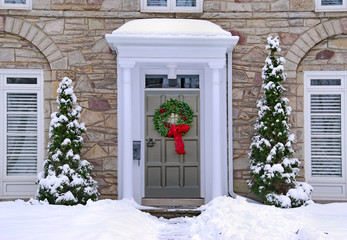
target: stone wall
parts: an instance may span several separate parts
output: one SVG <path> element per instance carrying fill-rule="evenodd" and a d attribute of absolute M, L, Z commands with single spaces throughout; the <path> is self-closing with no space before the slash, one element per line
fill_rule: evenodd
<path fill-rule="evenodd" d="M 45 101 L 45 128 L 47 133 L 51 112 L 55 110 L 55 92 L 62 77 L 67 76 L 73 80 L 79 103 L 83 108 L 82 118 L 88 129 L 85 139 L 84 157 L 95 165 L 94 174 L 100 185 L 101 197 L 115 198 L 117 194 L 117 118 L 116 100 L 117 96 L 116 81 L 116 54 L 111 52 L 105 40 L 104 35 L 113 31 L 129 20 L 143 18 L 192 18 L 212 21 L 241 38 L 233 54 L 233 105 L 234 135 L 234 187 L 236 192 L 245 195 L 250 194 L 245 182 L 249 177 L 249 160 L 247 156 L 253 131 L 253 126 L 257 113 L 256 102 L 261 96 L 261 72 L 267 53 L 265 47 L 268 34 L 279 35 L 281 40 L 282 54 L 288 60 L 286 67 L 288 78 L 285 84 L 293 111 L 291 119 L 292 130 L 297 137 L 294 147 L 298 158 L 304 161 L 303 100 L 303 71 L 312 70 L 338 69 L 346 70 L 346 59 L 346 45 L 347 23 L 346 12 L 330 12 L 324 13 L 314 12 L 314 0 L 204 0 L 204 13 L 140 13 L 140 0 L 33 0 L 33 10 L 0 10 L 0 45 L 0 64 L 5 68 L 28 68 L 45 69 Z M 7 41 L 15 41 L 10 45 L 3 45 Z M 32 50 L 23 47 L 26 43 Z M 1 51 L 8 51 L 8 54 L 1 54 Z M 304 170 L 300 176 L 304 176 Z"/>

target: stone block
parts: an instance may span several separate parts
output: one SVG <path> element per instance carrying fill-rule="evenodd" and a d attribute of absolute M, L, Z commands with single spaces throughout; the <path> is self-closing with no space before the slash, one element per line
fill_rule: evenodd
<path fill-rule="evenodd" d="M 89 111 L 91 110 L 85 109 L 82 112 L 81 116 L 81 120 L 85 122 L 86 126 L 93 125 L 97 123 L 102 122 L 104 121 L 104 117 L 103 112 Z"/>
<path fill-rule="evenodd" d="M 16 34 L 20 34 L 19 33 L 21 29 L 23 24 L 23 20 L 19 19 L 16 18 L 14 21 L 12 31 L 12 33 Z"/>
<path fill-rule="evenodd" d="M 32 41 L 32 42 L 35 46 L 39 46 L 37 45 L 42 42 L 46 37 L 47 39 L 47 37 L 43 32 L 39 31 L 36 35 Z"/>
<path fill-rule="evenodd" d="M 266 23 L 264 19 L 253 19 L 249 20 L 246 20 L 246 23 L 247 27 L 265 27 L 266 25 Z"/>
<path fill-rule="evenodd" d="M 271 11 L 288 11 L 289 9 L 289 1 L 287 0 L 279 0 L 272 3 L 271 4 Z"/>
<path fill-rule="evenodd" d="M 235 179 L 233 182 L 234 187 L 234 191 L 237 193 L 249 193 L 250 191 L 249 186 L 248 188 L 247 182 L 248 181 L 244 180 Z"/>
<path fill-rule="evenodd" d="M 104 0 L 101 6 L 101 10 L 106 11 L 117 11 L 122 9 L 123 7 L 123 1 L 119 0 Z"/>
<path fill-rule="evenodd" d="M 301 50 L 297 45 L 294 45 L 291 47 L 291 51 L 295 53 L 295 55 L 297 55 L 301 60 L 305 55 L 306 53 Z"/>
<path fill-rule="evenodd" d="M 307 53 L 310 49 L 310 48 L 300 37 L 295 43 L 295 44 L 298 48 L 302 49 L 303 52 Z"/>
<path fill-rule="evenodd" d="M 315 58 L 316 60 L 320 60 L 329 59 L 333 57 L 334 53 L 333 51 L 329 50 L 324 50 L 322 51 L 321 51 L 317 53 Z"/>
<path fill-rule="evenodd" d="M 95 53 L 111 53 L 111 49 L 109 45 L 105 39 L 102 39 L 98 41 L 93 45 L 92 50 Z"/>
<path fill-rule="evenodd" d="M 81 51 L 73 51 L 68 53 L 69 65 L 72 66 L 82 65 L 86 64 L 86 61 Z"/>
<path fill-rule="evenodd" d="M 110 128 L 116 128 L 117 126 L 117 115 L 115 114 L 113 114 L 107 118 L 105 122 L 105 127 Z"/>
<path fill-rule="evenodd" d="M 16 58 L 19 57 L 31 57 L 35 58 L 37 55 L 38 54 L 34 51 L 30 49 L 15 49 L 15 54 Z"/>
<path fill-rule="evenodd" d="M 315 28 L 318 34 L 320 35 L 321 39 L 325 39 L 329 36 L 328 35 L 323 25 L 324 24 L 320 24 L 315 27 Z"/>
<path fill-rule="evenodd" d="M 49 10 L 50 8 L 50 0 L 35 0 L 33 1 L 32 2 L 32 9 L 35 10 Z"/>
<path fill-rule="evenodd" d="M 111 108 L 110 104 L 109 104 L 108 100 L 95 98 L 90 98 L 89 101 L 89 107 L 91 110 L 98 111 L 103 111 L 110 110 Z"/>
<path fill-rule="evenodd" d="M 315 29 L 316 28 L 313 28 L 311 29 L 307 32 L 311 38 L 315 43 L 317 43 L 321 42 L 322 39 L 321 38 Z"/>
<path fill-rule="evenodd" d="M 58 94 L 57 95 L 57 91 L 59 87 L 59 82 L 52 82 L 51 85 L 51 91 L 53 99 L 56 99 Z"/>
<path fill-rule="evenodd" d="M 341 22 L 340 20 L 332 20 L 332 24 L 336 35 L 338 35 L 342 33 Z"/>
<path fill-rule="evenodd" d="M 74 90 L 76 91 L 74 92 L 93 92 L 93 88 L 91 87 L 91 83 L 89 79 L 86 75 L 82 75 L 78 77 L 76 81 L 77 82 Z"/>
<path fill-rule="evenodd" d="M 204 11 L 219 11 L 221 10 L 221 6 L 220 1 L 204 1 L 204 8 L 203 6 Z"/>
<path fill-rule="evenodd" d="M 103 2 L 103 0 L 87 0 L 87 4 L 90 5 L 101 5 Z"/>
<path fill-rule="evenodd" d="M 136 0 L 123 0 L 123 10 L 126 11 L 139 11 L 140 9 L 140 1 Z"/>
<path fill-rule="evenodd" d="M 117 170 L 117 159 L 114 157 L 109 157 L 104 160 L 103 161 L 103 170 Z"/>
<path fill-rule="evenodd" d="M 89 30 L 91 30 L 104 29 L 104 24 L 102 20 L 96 19 L 88 19 L 88 22 Z"/>
<path fill-rule="evenodd" d="M 289 24 L 288 20 L 281 20 L 271 19 L 267 19 L 266 22 L 266 26 L 269 27 L 288 27 L 289 25 Z"/>
<path fill-rule="evenodd" d="M 306 33 L 302 35 L 300 39 L 302 39 L 311 49 L 316 44 L 309 35 L 310 34 Z"/>
<path fill-rule="evenodd" d="M 15 56 L 14 53 L 14 49 L 0 48 L 0 61 L 14 61 Z"/>
<path fill-rule="evenodd" d="M 289 19 L 288 22 L 289 22 L 289 26 L 294 27 L 300 27 L 304 26 L 304 20 L 302 19 Z"/>
<path fill-rule="evenodd" d="M 87 159 L 97 159 L 104 158 L 108 157 L 108 154 L 103 148 L 96 144 L 94 147 L 93 147 L 88 151 L 84 154 L 84 157 Z"/>
<path fill-rule="evenodd" d="M 47 33 L 47 34 L 52 35 L 62 34 L 64 30 L 64 19 L 59 19 L 57 20 L 49 21 L 45 26 L 43 30 Z"/>
<path fill-rule="evenodd" d="M 323 25 L 325 29 L 328 34 L 329 37 L 332 36 L 336 35 L 335 34 L 335 32 L 332 24 L 331 21 L 326 21 L 328 22 L 324 22 Z"/>
<path fill-rule="evenodd" d="M 294 42 L 298 39 L 299 35 L 300 34 L 286 33 L 281 33 L 280 32 L 279 37 L 281 41 L 281 43 L 285 44 L 286 45 L 293 45 Z"/>
<path fill-rule="evenodd" d="M 67 69 L 67 59 L 68 58 L 64 57 L 60 59 L 51 63 L 50 65 L 52 70 L 65 69 Z"/>
<path fill-rule="evenodd" d="M 315 3 L 314 0 L 290 0 L 290 10 L 299 11 L 314 11 L 315 7 Z"/>
<path fill-rule="evenodd" d="M 88 130 L 86 134 L 87 134 L 88 138 L 89 141 L 87 142 L 95 142 L 102 141 L 106 138 L 104 138 L 104 134 L 102 133 L 97 132 L 92 130 Z"/>
<path fill-rule="evenodd" d="M 24 38 L 25 38 L 25 37 L 28 33 L 31 26 L 31 24 L 27 22 L 24 21 L 21 29 L 19 33 L 20 36 Z"/>
<path fill-rule="evenodd" d="M 252 10 L 252 4 L 250 3 L 244 3 L 230 2 L 226 2 L 225 8 L 224 10 L 228 12 L 230 11 L 233 12 L 251 12 Z M 223 8 L 222 9 L 223 11 Z"/>
<path fill-rule="evenodd" d="M 257 12 L 257 11 L 261 12 L 265 11 L 269 11 L 270 9 L 270 4 L 267 3 L 255 2 L 252 4 L 253 10 L 253 11 Z"/>
<path fill-rule="evenodd" d="M 39 31 L 39 29 L 33 26 L 31 26 L 31 27 L 26 37 L 26 38 L 28 41 L 32 41 Z"/>
<path fill-rule="evenodd" d="M 44 38 L 37 46 L 41 51 L 41 52 L 43 51 L 49 46 L 53 43 L 51 39 L 49 38 Z"/>
<path fill-rule="evenodd" d="M 347 18 L 342 18 L 341 21 L 341 29 L 344 34 L 346 34 L 347 32 Z"/>
<path fill-rule="evenodd" d="M 12 31 L 13 26 L 14 22 L 14 18 L 10 17 L 8 17 L 6 18 L 5 31 L 11 33 Z"/>
<path fill-rule="evenodd" d="M 54 47 L 58 50 L 56 51 L 51 54 L 47 56 L 47 60 L 50 62 L 53 62 L 62 58 L 62 56 L 60 52 L 56 47 L 56 46 Z M 47 49 L 43 50 L 46 51 L 46 50 Z"/>
<path fill-rule="evenodd" d="M 247 36 L 247 43 L 250 44 L 262 43 L 262 37 L 260 36 Z"/>
<path fill-rule="evenodd" d="M 0 29 L 1 31 L 5 30 L 6 21 L 6 17 L 4 16 L 0 16 Z"/>

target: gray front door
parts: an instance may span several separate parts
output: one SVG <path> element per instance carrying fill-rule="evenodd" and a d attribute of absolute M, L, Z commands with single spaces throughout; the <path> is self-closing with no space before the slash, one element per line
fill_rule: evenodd
<path fill-rule="evenodd" d="M 145 131 L 146 139 L 152 138 L 155 142 L 152 146 L 145 144 L 145 150 L 146 161 L 145 168 L 145 197 L 154 198 L 196 198 L 200 197 L 200 150 L 199 115 L 200 109 L 199 90 L 167 90 L 163 89 L 158 91 L 152 90 L 147 90 L 145 96 L 145 122 L 146 120 Z M 170 137 L 163 137 L 153 128 L 153 118 L 155 109 L 158 109 L 160 105 L 171 98 L 186 102 L 193 109 L 194 113 L 193 122 L 189 131 L 183 136 L 183 140 L 185 147 L 186 154 L 179 154 L 175 152 L 175 145 L 174 138 Z"/>

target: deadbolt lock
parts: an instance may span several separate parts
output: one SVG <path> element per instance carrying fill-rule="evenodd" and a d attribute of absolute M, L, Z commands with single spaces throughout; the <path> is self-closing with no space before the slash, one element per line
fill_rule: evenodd
<path fill-rule="evenodd" d="M 146 138 L 147 147 L 153 147 L 155 143 L 155 140 L 152 138 Z"/>

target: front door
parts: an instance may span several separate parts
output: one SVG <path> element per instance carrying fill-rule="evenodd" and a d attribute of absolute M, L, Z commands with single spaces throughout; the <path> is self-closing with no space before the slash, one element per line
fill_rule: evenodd
<path fill-rule="evenodd" d="M 174 80 L 172 79 L 168 80 L 166 76 L 146 76 L 145 109 L 145 135 L 147 144 L 145 146 L 145 197 L 150 198 L 200 198 L 200 150 L 199 115 L 200 111 L 199 76 L 194 75 L 192 76 L 179 76 Z M 158 109 L 160 105 L 170 99 L 176 99 L 184 102 L 188 104 L 194 112 L 193 119 L 190 130 L 182 137 L 186 154 L 179 154 L 175 152 L 175 142 L 173 137 L 162 137 L 154 128 L 153 119 L 155 109 Z M 167 81 L 171 81 L 170 85 Z"/>

